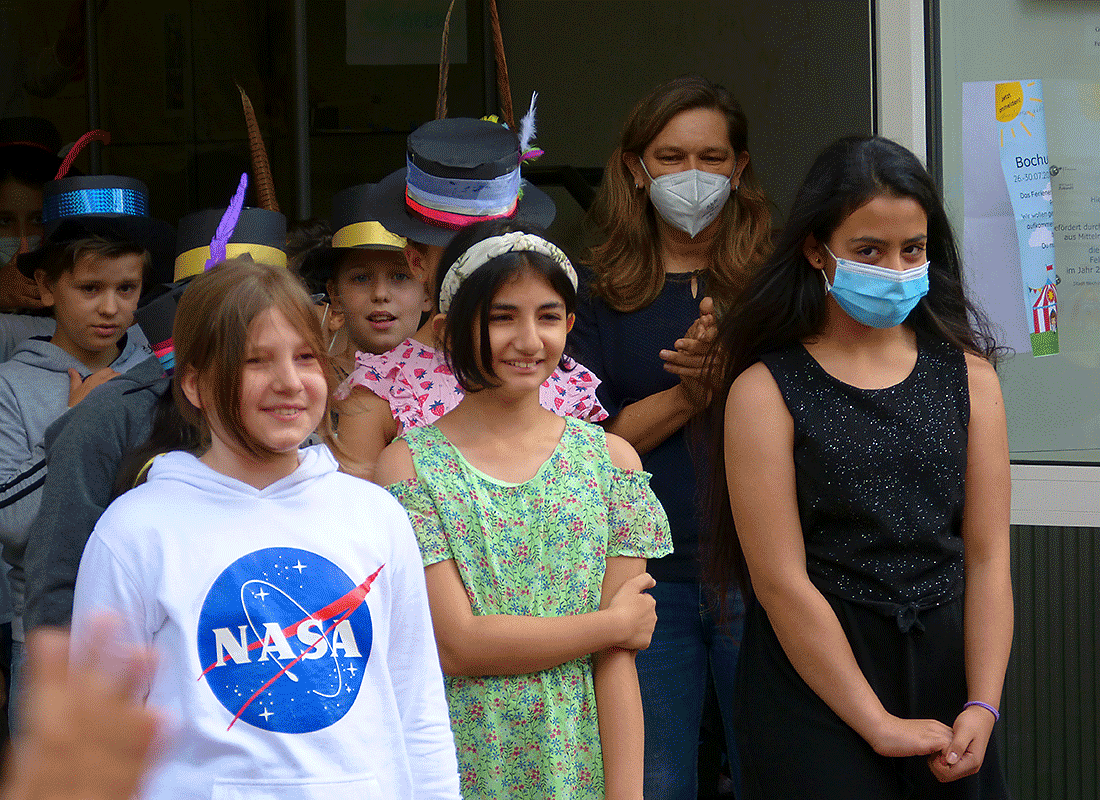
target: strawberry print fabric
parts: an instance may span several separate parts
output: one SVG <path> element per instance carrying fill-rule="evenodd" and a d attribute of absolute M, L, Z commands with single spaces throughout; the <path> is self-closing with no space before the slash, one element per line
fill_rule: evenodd
<path fill-rule="evenodd" d="M 446 363 L 442 351 L 407 338 L 401 345 L 383 354 L 357 353 L 355 369 L 336 391 L 336 399 L 345 399 L 354 386 L 362 386 L 388 401 L 394 418 L 402 431 L 430 424 L 458 405 L 464 394 Z M 609 416 L 596 399 L 596 391 L 601 381 L 586 368 L 567 356 L 563 359 L 568 370 L 558 367 L 540 388 L 540 401 L 543 406 L 563 417 L 568 416 L 593 422 L 604 420 Z"/>

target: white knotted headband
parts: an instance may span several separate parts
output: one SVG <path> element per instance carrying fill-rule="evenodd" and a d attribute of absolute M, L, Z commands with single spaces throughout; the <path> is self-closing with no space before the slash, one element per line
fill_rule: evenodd
<path fill-rule="evenodd" d="M 462 282 L 477 269 L 493 259 L 511 252 L 534 252 L 548 257 L 562 268 L 576 290 L 578 286 L 578 277 L 570 261 L 563 251 L 554 244 L 535 234 L 514 231 L 481 240 L 470 247 L 460 256 L 448 270 L 441 287 L 439 301 L 440 312 L 447 313 L 454 296 Z"/>

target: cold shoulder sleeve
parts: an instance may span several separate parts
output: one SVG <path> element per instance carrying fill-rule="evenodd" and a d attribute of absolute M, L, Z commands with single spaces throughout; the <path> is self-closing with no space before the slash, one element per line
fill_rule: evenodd
<path fill-rule="evenodd" d="M 418 479 L 408 479 L 385 487 L 404 508 L 410 519 L 420 550 L 422 561 L 425 566 L 454 558 L 449 542 L 432 495 Z"/>
<path fill-rule="evenodd" d="M 650 474 L 640 470 L 625 470 L 612 466 L 610 470 L 611 478 L 608 493 L 608 557 L 620 556 L 646 558 L 658 558 L 673 552 L 670 528 L 664 509 L 649 486 Z"/>

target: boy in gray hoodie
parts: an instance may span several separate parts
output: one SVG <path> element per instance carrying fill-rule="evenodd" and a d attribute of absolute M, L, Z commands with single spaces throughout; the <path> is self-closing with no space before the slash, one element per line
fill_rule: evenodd
<path fill-rule="evenodd" d="M 37 281 L 45 305 L 53 308 L 56 328 L 51 337 L 35 337 L 22 342 L 10 360 L 0 365 L 0 539 L 4 560 L 11 568 L 13 604 L 17 615 L 12 624 L 12 699 L 17 701 L 23 652 L 22 603 L 22 562 L 29 528 L 38 512 L 46 470 L 44 442 L 46 428 L 105 381 L 153 357 L 140 328 L 131 327 L 152 250 L 163 250 L 164 244 L 152 240 L 166 236 L 172 229 L 141 214 L 147 206 L 147 191 L 141 182 L 110 176 L 67 178 L 47 184 L 43 213 L 47 231 L 46 243 L 38 250 L 19 257 L 19 269 Z"/>

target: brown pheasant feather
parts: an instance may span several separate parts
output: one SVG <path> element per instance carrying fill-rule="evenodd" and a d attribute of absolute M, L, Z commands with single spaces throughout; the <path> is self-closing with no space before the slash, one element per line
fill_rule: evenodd
<path fill-rule="evenodd" d="M 516 130 L 510 88 L 510 84 L 506 62 L 499 16 L 496 0 L 490 0 L 489 7 L 497 75 L 498 91 L 503 119 L 511 130 Z"/>
<path fill-rule="evenodd" d="M 242 87 L 237 83 L 241 96 L 248 134 L 252 171 L 255 182 L 259 207 L 272 211 L 279 212 L 279 206 L 276 198 L 273 179 L 268 156 L 251 101 Z"/>
<path fill-rule="evenodd" d="M 445 19 L 442 37 L 436 110 L 436 119 L 444 119 L 447 115 L 447 86 L 449 67 L 448 45 L 449 41 L 449 28 L 455 0 L 451 0 Z"/>

